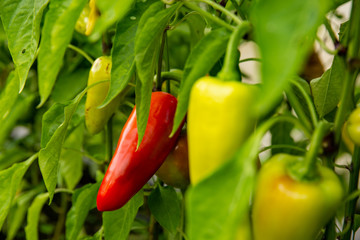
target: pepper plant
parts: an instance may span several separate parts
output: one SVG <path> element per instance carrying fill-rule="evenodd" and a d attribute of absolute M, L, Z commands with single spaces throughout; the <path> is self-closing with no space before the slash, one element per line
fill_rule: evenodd
<path fill-rule="evenodd" d="M 0 8 L 0 239 L 92 239 L 279 240 L 356 239 L 360 223 L 360 209 L 356 206 L 360 193 L 358 188 L 360 164 L 359 84 L 360 54 L 360 0 L 141 0 L 1 0 Z M 258 58 L 244 58 L 242 54 L 250 42 L 258 49 Z M 243 63 L 255 61 L 261 67 L 253 71 L 260 76 L 260 82 L 255 80 Z M 333 62 L 326 70 L 319 59 L 318 53 L 326 53 Z M 342 16 L 338 10 L 346 5 L 349 10 L 348 16 Z M 326 45 L 318 30 L 323 29 L 329 40 Z M 331 19 L 337 19 L 342 25 L 336 26 Z M 315 43 L 321 47 L 314 52 Z"/>

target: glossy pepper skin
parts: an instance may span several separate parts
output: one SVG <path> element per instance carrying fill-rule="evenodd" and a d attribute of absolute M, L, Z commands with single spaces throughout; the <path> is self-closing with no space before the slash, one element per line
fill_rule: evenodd
<path fill-rule="evenodd" d="M 254 100 L 257 90 L 256 86 L 250 85 L 235 81 L 222 81 L 215 78 L 206 76 L 198 80 L 194 85 L 191 91 L 189 105 L 187 123 L 189 146 L 189 158 L 190 178 L 192 183 L 195 184 L 210 174 L 227 160 L 229 160 L 244 142 L 253 130 L 255 125 L 255 118 L 250 115 L 251 111 L 251 105 Z"/>
<path fill-rule="evenodd" d="M 86 27 L 85 35 L 89 36 L 92 33 L 95 26 L 97 20 L 100 16 L 100 13 L 97 7 L 96 8 L 96 4 L 95 0 L 90 0 L 89 3 L 90 10 L 89 17 Z"/>
<path fill-rule="evenodd" d="M 85 34 L 89 19 L 90 9 L 89 4 L 86 4 L 81 13 L 76 23 L 75 28 L 76 31 L 82 34 Z"/>
<path fill-rule="evenodd" d="M 358 146 L 360 146 L 360 108 L 356 108 L 350 115 L 347 122 L 347 133 L 349 137 L 354 144 Z"/>
<path fill-rule="evenodd" d="M 136 121 L 136 108 L 134 108 L 122 130 L 115 153 L 110 163 L 99 190 L 97 197 L 97 207 L 99 211 L 109 211 L 119 209 L 138 192 L 155 173 L 175 146 L 177 140 L 181 130 L 180 128 L 172 138 L 169 138 L 172 128 L 174 116 L 177 104 L 176 98 L 168 93 L 160 92 L 153 92 L 151 98 L 149 118 L 144 136 L 142 142 L 137 150 L 138 135 Z"/>
<path fill-rule="evenodd" d="M 264 164 L 259 173 L 257 180 L 257 186 L 255 191 L 252 215 L 255 240 L 314 240 L 321 229 L 334 215 L 341 203 L 344 194 L 342 185 L 338 177 L 332 170 L 318 165 L 318 176 L 315 180 L 301 181 L 294 180 L 290 175 L 288 169 L 299 161 L 302 161 L 302 157 L 293 156 L 285 154 L 279 154 L 274 156 Z"/>
<path fill-rule="evenodd" d="M 98 109 L 97 107 L 104 101 L 107 95 L 109 90 L 110 82 L 103 82 L 93 86 L 88 90 L 85 105 L 85 123 L 88 130 L 91 134 L 95 134 L 100 132 L 102 130 L 109 119 L 116 110 L 121 102 L 121 99 L 127 90 L 120 94 L 115 98 L 106 106 L 102 108 Z M 88 86 L 98 82 L 106 80 L 110 80 L 111 76 L 111 70 L 112 64 L 111 57 L 103 56 L 96 59 L 91 67 L 88 79 Z"/>
<path fill-rule="evenodd" d="M 187 136 L 186 132 L 182 132 L 174 148 L 167 157 L 163 164 L 161 166 L 155 174 L 166 184 L 177 188 L 184 189 L 190 184 L 189 174 L 188 151 L 188 145 Z"/>

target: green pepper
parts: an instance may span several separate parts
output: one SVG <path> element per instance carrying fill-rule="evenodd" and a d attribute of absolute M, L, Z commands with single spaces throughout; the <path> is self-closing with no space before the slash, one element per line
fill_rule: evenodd
<path fill-rule="evenodd" d="M 335 214 L 342 201 L 344 194 L 342 185 L 337 175 L 331 169 L 317 165 L 316 168 L 317 175 L 315 178 L 306 180 L 295 180 L 291 174 L 291 168 L 300 162 L 305 160 L 301 157 L 284 154 L 279 154 L 274 156 L 263 165 L 258 175 L 256 189 L 254 199 L 252 215 L 255 240 L 314 240 L 324 226 Z"/>
<path fill-rule="evenodd" d="M 213 172 L 226 161 L 230 159 L 245 141 L 254 128 L 255 124 L 255 117 L 251 115 L 251 107 L 257 91 L 257 86 L 246 84 L 236 81 L 224 81 L 208 76 L 200 79 L 195 83 L 191 91 L 189 103 L 188 117 L 189 165 L 191 182 L 195 184 Z"/>
<path fill-rule="evenodd" d="M 98 105 L 102 104 L 109 91 L 110 82 L 102 82 L 100 81 L 110 80 L 111 76 L 111 65 L 112 67 L 111 57 L 106 56 L 102 56 L 95 60 L 90 70 L 88 81 L 88 86 L 97 83 L 99 83 L 89 88 L 85 104 L 85 120 L 86 126 L 88 130 L 91 134 L 95 134 L 100 132 L 103 128 L 109 119 L 116 110 L 121 102 L 122 97 L 127 91 L 125 90 L 110 102 L 109 104 L 102 108 L 98 109 Z"/>

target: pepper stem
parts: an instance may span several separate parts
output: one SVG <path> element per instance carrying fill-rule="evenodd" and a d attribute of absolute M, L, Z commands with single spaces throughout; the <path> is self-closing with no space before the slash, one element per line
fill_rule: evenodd
<path fill-rule="evenodd" d="M 229 41 L 226 52 L 224 63 L 224 65 L 220 72 L 218 73 L 218 77 L 226 81 L 235 80 L 240 80 L 239 63 L 240 53 L 238 49 L 239 43 L 242 38 L 246 33 L 250 31 L 251 27 L 250 23 L 246 21 L 245 21 L 240 24 L 239 25 L 232 34 Z"/>
<path fill-rule="evenodd" d="M 300 181 L 303 180 L 311 180 L 315 178 L 316 178 L 317 174 L 316 159 L 324 137 L 328 132 L 330 130 L 330 126 L 331 126 L 328 122 L 324 121 L 320 121 L 315 129 L 315 130 L 311 139 L 310 146 L 310 147 L 305 156 L 305 160 L 294 166 L 293 167 L 290 171 L 291 175 Z"/>

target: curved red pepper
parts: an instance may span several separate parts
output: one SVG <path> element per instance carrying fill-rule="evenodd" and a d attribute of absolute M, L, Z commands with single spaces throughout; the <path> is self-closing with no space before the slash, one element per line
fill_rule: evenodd
<path fill-rule="evenodd" d="M 181 126 L 172 138 L 168 138 L 172 129 L 174 116 L 177 104 L 176 98 L 168 93 L 160 92 L 153 92 L 151 99 L 149 117 L 144 137 L 137 151 L 136 150 L 138 140 L 138 136 L 136 120 L 136 112 L 134 108 L 122 130 L 115 153 L 110 163 L 99 190 L 97 197 L 97 207 L 99 211 L 109 211 L 119 209 L 138 192 L 155 173 L 164 161 L 175 145 L 181 129 Z"/>

